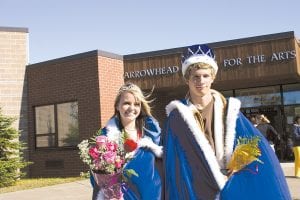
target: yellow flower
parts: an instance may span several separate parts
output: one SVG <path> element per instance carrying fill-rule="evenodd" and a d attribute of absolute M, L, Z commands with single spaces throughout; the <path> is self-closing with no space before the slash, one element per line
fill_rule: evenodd
<path fill-rule="evenodd" d="M 253 161 L 257 161 L 261 163 L 263 163 L 262 161 L 257 158 L 262 155 L 258 145 L 260 138 L 257 136 L 254 137 L 248 138 L 238 138 L 237 145 L 233 153 L 230 161 L 227 166 L 227 170 L 228 168 L 230 173 L 234 173 L 237 172 L 242 169 L 247 165 L 253 162 Z"/>

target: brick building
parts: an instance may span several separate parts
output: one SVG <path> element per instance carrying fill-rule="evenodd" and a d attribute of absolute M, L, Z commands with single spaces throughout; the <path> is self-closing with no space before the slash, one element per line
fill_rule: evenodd
<path fill-rule="evenodd" d="M 19 99 L 19 103 L 25 106 L 20 110 L 24 110 L 28 104 L 28 125 L 24 129 L 28 128 L 28 137 L 25 133 L 29 149 L 29 160 L 35 162 L 30 167 L 29 175 L 33 177 L 62 176 L 76 176 L 87 168 L 79 159 L 77 145 L 80 141 L 93 135 L 99 128 L 104 126 L 106 122 L 113 114 L 113 105 L 117 90 L 126 81 L 131 81 L 140 86 L 145 92 L 149 92 L 154 87 L 152 96 L 155 100 L 152 106 L 153 113 L 163 127 L 165 116 L 165 107 L 170 100 L 183 98 L 188 88 L 181 77 L 181 55 L 185 47 L 171 49 L 127 55 L 118 55 L 111 53 L 97 50 L 83 53 L 34 64 L 26 66 L 26 77 L 24 71 L 25 61 L 23 65 L 23 76 L 19 79 L 24 81 L 22 95 L 23 99 Z M 233 95 L 242 101 L 242 112 L 247 116 L 258 113 L 262 113 L 268 116 L 272 124 L 282 136 L 282 143 L 277 146 L 277 154 L 280 159 L 285 159 L 285 150 L 293 116 L 300 115 L 300 45 L 293 32 L 280 33 L 207 44 L 214 49 L 219 67 L 219 71 L 213 86 L 227 97 Z M 7 90 L 3 80 L 2 79 L 0 91 Z M 1 52 L 6 41 L 0 38 Z M 23 35 L 27 35 L 27 29 L 23 29 Z M 20 119 L 26 119 L 19 111 Z M 6 66 L 1 64 L 0 70 Z M 1 103 L 5 102 L 1 98 Z"/>
<path fill-rule="evenodd" d="M 30 160 L 34 162 L 30 169 L 30 176 L 36 177 L 45 176 L 75 176 L 86 169 L 83 165 L 79 158 L 77 145 L 81 140 L 89 137 L 95 133 L 111 116 L 113 111 L 114 98 L 118 89 L 123 82 L 123 60 L 121 56 L 101 51 L 93 51 L 89 52 L 27 66 L 28 85 L 29 119 L 28 125 L 30 134 L 28 140 L 30 148 Z"/>
<path fill-rule="evenodd" d="M 152 107 L 154 116 L 158 119 L 162 127 L 165 117 L 165 107 L 170 100 L 184 98 L 187 89 L 180 72 L 181 53 L 186 47 L 122 56 L 102 51 L 93 51 L 30 65 L 27 67 L 28 85 L 28 103 L 30 159 L 35 163 L 30 168 L 30 176 L 73 176 L 86 169 L 79 159 L 76 144 L 83 139 L 88 138 L 107 122 L 113 113 L 113 104 L 117 89 L 125 81 L 134 82 L 147 92 L 155 87 L 152 97 L 156 100 Z M 217 61 L 220 68 L 213 87 L 221 91 L 226 97 L 235 96 L 242 101 L 242 111 L 247 116 L 258 113 L 262 113 L 268 116 L 275 127 L 283 137 L 282 144 L 277 145 L 277 154 L 280 159 L 284 159 L 287 135 L 290 131 L 291 119 L 295 114 L 300 114 L 300 58 L 299 43 L 292 32 L 281 33 L 254 37 L 207 44 L 214 49 Z M 74 128 L 78 131 L 74 141 L 69 141 L 73 133 L 74 137 Z"/>
<path fill-rule="evenodd" d="M 0 106 L 4 115 L 17 118 L 13 126 L 17 129 L 21 131 L 22 135 L 21 140 L 27 142 L 28 133 L 27 126 L 27 82 L 25 74 L 26 66 L 28 63 L 28 28 L 22 28 L 0 27 Z M 26 151 L 24 157 L 28 156 Z"/>

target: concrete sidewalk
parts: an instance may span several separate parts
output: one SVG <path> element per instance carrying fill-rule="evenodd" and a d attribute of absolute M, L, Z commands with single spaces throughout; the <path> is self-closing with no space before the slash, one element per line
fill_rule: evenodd
<path fill-rule="evenodd" d="M 300 200 L 300 179 L 294 177 L 294 163 L 281 163 L 282 168 L 283 170 L 288 184 L 291 194 L 293 200 Z"/>
<path fill-rule="evenodd" d="M 0 200 L 91 200 L 92 198 L 92 187 L 89 181 L 89 179 L 85 180 L 68 183 L 55 185 L 53 186 L 44 187 L 32 189 L 20 191 L 8 193 L 0 194 Z"/>
<path fill-rule="evenodd" d="M 91 200 L 92 194 L 92 188 L 90 184 L 89 180 L 82 180 L 84 181 L 79 181 L 63 184 L 46 187 L 32 189 L 8 193 L 0 194 L 0 200 Z M 282 167 L 286 177 L 290 190 L 293 200 L 300 200 L 300 180 L 293 177 L 294 171 L 294 163 L 281 163 Z"/>

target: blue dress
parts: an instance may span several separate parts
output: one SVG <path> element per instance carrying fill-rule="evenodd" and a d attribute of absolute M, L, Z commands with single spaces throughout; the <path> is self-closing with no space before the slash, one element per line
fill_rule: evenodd
<path fill-rule="evenodd" d="M 144 147 L 146 148 L 139 148 L 132 159 L 126 164 L 125 169 L 133 169 L 139 176 L 134 176 L 128 177 L 128 183 L 122 188 L 123 198 L 126 200 L 136 200 L 140 199 L 147 200 L 157 200 L 161 199 L 161 178 L 158 171 L 155 166 L 155 161 L 156 157 L 151 148 Z M 160 141 L 160 128 L 157 121 L 151 117 L 146 117 L 145 120 L 144 133 L 144 137 L 150 138 L 153 143 L 157 145 Z M 117 135 L 121 133 L 120 129 L 117 125 L 119 123 L 117 118 L 112 118 L 108 123 L 102 130 L 102 133 L 106 135 Z M 93 200 L 100 200 L 101 198 L 99 194 L 101 188 L 98 188 L 94 181 L 91 175 L 91 182 L 94 187 L 93 196 Z"/>
<path fill-rule="evenodd" d="M 211 147 L 208 141 L 199 128 L 191 110 L 190 106 L 186 100 L 180 101 L 172 101 L 166 108 L 168 116 L 163 138 L 164 154 L 163 158 L 165 178 L 165 199 L 180 200 L 193 199 L 212 200 L 216 199 L 229 200 L 257 200 L 261 199 L 284 200 L 290 200 L 291 198 L 285 178 L 279 162 L 274 152 L 270 147 L 268 142 L 254 126 L 239 112 L 240 102 L 234 98 L 230 98 L 227 104 L 222 103 L 219 93 L 213 92 L 214 101 L 213 126 L 214 132 L 215 152 Z M 238 137 L 250 138 L 258 135 L 261 139 L 259 143 L 261 154 L 259 158 L 264 164 L 255 161 L 253 162 L 240 171 L 235 173 L 227 180 L 225 173 L 227 165 L 236 146 Z"/>

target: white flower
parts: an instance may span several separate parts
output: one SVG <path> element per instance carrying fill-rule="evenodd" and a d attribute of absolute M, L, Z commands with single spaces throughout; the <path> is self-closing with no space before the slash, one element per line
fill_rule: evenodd
<path fill-rule="evenodd" d="M 79 154 L 80 154 L 80 158 L 82 158 L 82 161 L 85 163 L 90 165 L 92 161 L 91 160 L 91 159 L 89 155 L 89 144 L 88 140 L 83 140 L 82 142 L 78 144 L 78 147 L 80 151 Z"/>

